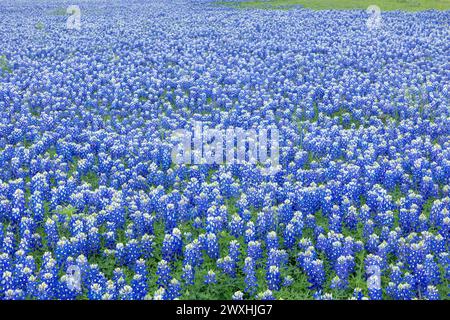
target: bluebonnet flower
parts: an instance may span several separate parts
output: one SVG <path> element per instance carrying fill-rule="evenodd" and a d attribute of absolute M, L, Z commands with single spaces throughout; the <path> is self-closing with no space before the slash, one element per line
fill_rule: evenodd
<path fill-rule="evenodd" d="M 115 253 L 115 257 L 119 264 L 120 265 L 122 265 L 126 263 L 126 249 L 124 244 L 122 243 L 117 243 L 116 246 Z"/>
<path fill-rule="evenodd" d="M 377 234 L 373 234 L 369 236 L 369 238 L 366 243 L 366 248 L 368 253 L 376 253 L 378 250 L 379 241 L 379 237 Z"/>
<path fill-rule="evenodd" d="M 194 283 L 194 279 L 195 273 L 194 275 L 194 270 L 190 264 L 187 264 L 183 266 L 183 273 L 181 277 L 184 281 L 186 286 L 193 285 Z"/>
<path fill-rule="evenodd" d="M 148 273 L 146 264 L 146 260 L 142 259 L 137 260 L 134 266 L 134 270 L 136 274 L 139 274 L 145 277 L 149 276 L 148 275 Z"/>
<path fill-rule="evenodd" d="M 86 278 L 86 284 L 89 288 L 92 284 L 96 283 L 100 284 L 103 288 L 105 286 L 107 281 L 105 276 L 100 270 L 99 266 L 95 264 L 91 264 L 87 273 Z"/>
<path fill-rule="evenodd" d="M 274 298 L 273 294 L 271 290 L 267 290 L 263 292 L 259 294 L 258 293 L 257 299 L 262 300 L 275 300 L 275 296 Z"/>
<path fill-rule="evenodd" d="M 414 243 L 408 244 L 405 246 L 406 252 L 406 260 L 410 267 L 414 270 L 417 265 L 423 263 L 425 259 L 426 254 L 424 245 L 423 241 L 418 243 Z"/>
<path fill-rule="evenodd" d="M 335 266 L 337 276 L 338 276 L 341 282 L 339 288 L 344 289 L 347 287 L 348 283 L 348 279 L 349 275 L 353 272 L 355 265 L 354 259 L 353 256 L 340 256 L 337 260 L 337 262 Z"/>
<path fill-rule="evenodd" d="M 181 296 L 181 286 L 179 282 L 179 281 L 174 278 L 169 282 L 168 289 L 166 293 L 167 297 L 167 299 L 172 300 L 176 299 Z"/>
<path fill-rule="evenodd" d="M 373 221 L 369 219 L 364 224 L 363 230 L 363 234 L 366 239 L 370 237 L 370 235 L 374 233 L 374 223 Z"/>
<path fill-rule="evenodd" d="M 213 270 L 209 270 L 205 276 L 204 279 L 204 283 L 207 284 L 213 284 L 217 283 L 216 275 L 214 271 Z"/>
<path fill-rule="evenodd" d="M 257 282 L 255 264 L 254 260 L 250 257 L 247 257 L 244 261 L 244 265 L 243 270 L 245 277 L 244 281 L 246 285 L 245 290 L 245 292 L 250 293 L 248 294 L 253 295 L 256 291 L 258 286 Z"/>
<path fill-rule="evenodd" d="M 166 234 L 163 241 L 162 248 L 162 255 L 164 260 L 170 261 L 174 259 L 176 247 L 175 249 L 174 245 L 175 247 L 175 242 L 171 234 Z"/>
<path fill-rule="evenodd" d="M 415 296 L 412 288 L 411 284 L 407 283 L 400 283 L 397 288 L 398 292 L 398 295 L 399 299 L 404 300 L 410 300 Z"/>
<path fill-rule="evenodd" d="M 106 284 L 105 292 L 102 297 L 102 300 L 117 300 L 118 298 L 118 292 L 117 288 L 115 284 L 112 280 L 108 280 Z M 122 288 L 125 285 L 121 285 Z"/>
<path fill-rule="evenodd" d="M 434 261 L 434 259 L 433 255 L 429 254 L 425 256 L 424 268 L 424 272 L 426 276 L 426 281 L 427 285 L 436 285 L 440 283 L 440 272 L 438 264 Z"/>
<path fill-rule="evenodd" d="M 227 256 L 223 258 L 219 258 L 217 261 L 217 267 L 220 269 L 226 274 L 233 278 L 236 277 L 236 262 L 229 256 Z"/>
<path fill-rule="evenodd" d="M 90 287 L 88 293 L 88 298 L 91 300 L 102 300 L 102 297 L 104 292 L 104 288 L 102 288 L 101 284 L 97 283 L 93 283 Z"/>
<path fill-rule="evenodd" d="M 125 249 L 125 263 L 130 266 L 136 262 L 141 256 L 141 253 L 140 248 L 136 239 L 132 239 L 126 244 Z"/>
<path fill-rule="evenodd" d="M 62 239 L 58 241 L 56 245 L 55 252 L 56 259 L 59 265 L 61 265 L 71 254 L 71 247 L 70 243 L 66 238 L 62 238 Z"/>
<path fill-rule="evenodd" d="M 278 214 L 279 222 L 281 223 L 285 223 L 285 224 L 290 221 L 293 217 L 294 211 L 293 213 L 291 201 L 288 199 L 287 199 L 279 206 L 278 210 Z"/>
<path fill-rule="evenodd" d="M 10 271 L 4 271 L 2 274 L 0 283 L 2 284 L 0 293 L 3 294 L 4 294 L 9 290 L 14 290 L 14 284 L 13 273 Z"/>
<path fill-rule="evenodd" d="M 231 234 L 236 237 L 240 237 L 243 234 L 245 225 L 244 224 L 244 220 L 238 215 L 233 215 L 230 222 L 229 223 L 229 229 Z"/>
<path fill-rule="evenodd" d="M 153 299 L 154 300 L 165 300 L 166 294 L 166 289 L 163 287 L 161 287 L 157 289 L 154 294 Z"/>
<path fill-rule="evenodd" d="M 244 300 L 243 293 L 240 291 L 235 291 L 237 292 L 233 293 L 232 298 L 232 300 Z"/>
<path fill-rule="evenodd" d="M 284 244 L 287 248 L 291 249 L 294 245 L 296 240 L 296 238 L 299 233 L 295 228 L 296 228 L 293 224 L 289 223 L 286 227 L 284 233 Z"/>
<path fill-rule="evenodd" d="M 189 264 L 194 267 L 199 266 L 202 264 L 203 260 L 201 250 L 201 245 L 200 243 L 197 239 L 192 242 L 186 245 L 185 248 L 184 256 L 184 260 L 183 265 Z"/>
<path fill-rule="evenodd" d="M 362 292 L 361 288 L 355 288 L 353 294 L 354 299 L 358 300 L 362 300 L 364 296 L 363 292 Z"/>
<path fill-rule="evenodd" d="M 48 300 L 52 298 L 51 288 L 49 286 L 46 282 L 41 282 L 36 288 L 36 295 L 39 300 Z"/>
<path fill-rule="evenodd" d="M 304 269 L 307 275 L 309 281 L 311 285 L 310 289 L 321 289 L 325 280 L 326 277 L 324 268 L 323 263 L 323 261 L 319 259 L 314 260 L 310 259 L 305 259 L 304 265 Z"/>
<path fill-rule="evenodd" d="M 144 234 L 141 239 L 140 244 L 140 249 L 143 258 L 148 259 L 152 257 L 153 257 L 154 245 L 154 236 L 146 234 Z"/>
<path fill-rule="evenodd" d="M 41 194 L 39 191 L 35 191 L 32 195 L 30 202 L 31 209 L 33 214 L 33 218 L 36 223 L 42 223 L 44 219 L 44 215 L 45 211 L 44 207 L 44 203 L 42 199 Z"/>
<path fill-rule="evenodd" d="M 50 247 L 52 247 L 56 246 L 57 241 L 58 243 L 59 237 L 57 227 L 55 221 L 51 220 L 52 219 L 47 219 L 47 220 L 45 223 L 45 234 L 47 238 L 47 242 Z"/>
<path fill-rule="evenodd" d="M 279 244 L 278 242 L 278 238 L 276 232 L 272 231 L 267 234 L 266 242 L 267 250 L 269 251 L 272 249 L 278 249 Z"/>
<path fill-rule="evenodd" d="M 440 296 L 438 291 L 437 288 L 431 285 L 429 285 L 426 289 L 425 293 L 424 295 L 426 299 L 431 300 L 440 300 Z"/>
<path fill-rule="evenodd" d="M 23 290 L 19 289 L 14 289 L 16 290 L 9 289 L 11 290 L 7 290 L 5 293 L 4 299 L 7 300 L 24 300 L 25 296 Z"/>
<path fill-rule="evenodd" d="M 288 255 L 286 251 L 282 250 L 270 249 L 267 259 L 267 265 L 268 267 L 273 266 L 282 267 L 287 264 L 288 260 Z"/>
<path fill-rule="evenodd" d="M 249 221 L 247 224 L 247 228 L 245 231 L 245 236 L 244 234 L 245 240 L 245 241 L 247 244 L 251 242 L 256 240 L 256 234 L 255 227 L 252 221 Z"/>
<path fill-rule="evenodd" d="M 121 289 L 119 290 L 119 294 L 118 298 L 121 300 L 132 300 L 133 298 L 133 289 L 131 286 L 127 285 L 126 285 Z"/>
<path fill-rule="evenodd" d="M 132 279 L 131 282 L 131 286 L 133 294 L 133 299 L 140 300 L 141 300 L 146 296 L 147 290 L 147 280 L 145 276 L 141 274 L 135 274 Z"/>
<path fill-rule="evenodd" d="M 208 233 L 206 236 L 206 250 L 209 257 L 213 259 L 217 259 L 219 256 L 219 244 L 216 235 L 212 233 Z"/>
<path fill-rule="evenodd" d="M 290 276 L 289 275 L 283 278 L 282 286 L 285 287 L 291 286 L 294 282 L 294 279 Z"/>
<path fill-rule="evenodd" d="M 270 266 L 268 269 L 266 276 L 267 283 L 269 290 L 276 291 L 280 290 L 281 284 L 281 275 L 278 267 L 276 266 Z"/>
<path fill-rule="evenodd" d="M 156 275 L 158 276 L 157 285 L 167 287 L 168 284 L 171 278 L 170 276 L 171 270 L 171 269 L 167 261 L 163 260 L 162 260 L 158 263 L 157 268 Z"/>
<path fill-rule="evenodd" d="M 89 231 L 88 236 L 88 249 L 89 253 L 94 254 L 98 253 L 100 250 L 101 246 L 100 239 L 100 235 L 98 234 L 98 230 L 96 227 L 92 227 Z"/>
<path fill-rule="evenodd" d="M 248 244 L 248 250 L 247 248 L 248 255 L 251 259 L 252 258 L 255 262 L 262 258 L 263 251 L 261 245 L 262 244 L 258 241 L 250 241 Z"/>
<path fill-rule="evenodd" d="M 230 242 L 229 249 L 229 255 L 233 261 L 238 262 L 240 257 L 240 244 L 237 240 L 233 240 Z"/>

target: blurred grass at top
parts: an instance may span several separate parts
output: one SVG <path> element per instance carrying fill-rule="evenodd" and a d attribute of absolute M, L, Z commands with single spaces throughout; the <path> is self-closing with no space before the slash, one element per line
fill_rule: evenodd
<path fill-rule="evenodd" d="M 245 8 L 267 8 L 271 9 L 282 8 L 290 8 L 288 7 L 299 5 L 306 8 L 321 10 L 330 9 L 367 9 L 368 6 L 373 5 L 377 5 L 383 11 L 401 10 L 408 11 L 417 11 L 434 9 L 441 10 L 450 10 L 450 0 L 262 0 L 256 1 L 252 0 L 239 2 L 228 2 L 225 0 L 221 3 Z"/>

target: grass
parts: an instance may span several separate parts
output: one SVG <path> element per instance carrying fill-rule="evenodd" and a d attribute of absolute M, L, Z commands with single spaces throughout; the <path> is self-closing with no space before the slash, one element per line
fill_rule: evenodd
<path fill-rule="evenodd" d="M 434 9 L 439 10 L 450 10 L 450 0 L 268 0 L 250 1 L 252 0 L 240 2 L 239 4 L 223 1 L 222 4 L 237 6 L 243 8 L 267 8 L 272 9 L 283 8 L 287 8 L 298 5 L 307 8 L 319 10 L 334 9 L 366 9 L 371 5 L 377 5 L 383 11 L 401 10 L 410 11 L 418 11 Z"/>
<path fill-rule="evenodd" d="M 35 24 L 35 28 L 38 30 L 40 30 L 44 29 L 45 25 L 41 22 L 39 22 Z"/>
<path fill-rule="evenodd" d="M 62 8 L 57 8 L 50 11 L 49 14 L 50 15 L 61 16 L 68 15 L 67 11 L 66 13 L 66 8 L 64 8 L 60 7 Z"/>
<path fill-rule="evenodd" d="M 0 70 L 6 73 L 12 73 L 12 69 L 6 57 L 7 56 L 2 55 L 1 57 L 0 55 Z"/>

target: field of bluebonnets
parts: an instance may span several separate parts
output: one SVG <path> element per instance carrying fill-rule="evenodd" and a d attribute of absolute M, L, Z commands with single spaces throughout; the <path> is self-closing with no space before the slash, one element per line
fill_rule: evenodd
<path fill-rule="evenodd" d="M 447 299 L 449 294 L 450 196 L 450 38 L 449 31 L 450 11 L 382 12 L 382 27 L 368 30 L 365 10 L 332 11 L 294 10 L 242 10 L 199 1 L 129 1 L 113 4 L 108 1 L 80 1 L 81 30 L 66 29 L 66 3 L 54 1 L 5 1 L 0 2 L 0 299 Z M 194 120 L 221 127 L 260 128 L 275 126 L 280 132 L 280 171 L 274 175 L 262 175 L 260 164 L 182 165 L 171 162 L 172 132 L 180 128 L 190 129 Z"/>

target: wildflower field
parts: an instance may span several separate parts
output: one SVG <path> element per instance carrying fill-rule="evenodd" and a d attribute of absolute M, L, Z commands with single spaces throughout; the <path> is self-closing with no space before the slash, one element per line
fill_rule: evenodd
<path fill-rule="evenodd" d="M 395 1 L 369 1 L 381 8 L 376 20 L 364 2 L 352 10 L 314 10 L 297 6 L 282 10 L 267 10 L 259 5 L 231 4 L 208 0 L 181 0 L 75 1 L 69 11 L 67 1 L 3 0 L 0 9 L 0 299 L 395 299 L 449 299 L 450 261 L 450 7 L 447 0 L 426 2 L 438 10 L 418 11 L 401 7 L 383 9 L 383 4 Z M 243 161 L 209 162 L 201 151 L 184 164 L 174 160 L 175 132 L 195 132 L 198 123 L 207 128 L 254 131 L 277 130 L 279 138 L 269 144 L 278 151 L 277 167 L 267 175 L 267 162 L 252 159 L 250 139 L 243 144 L 246 154 Z M 309 1 L 284 1 L 289 5 Z"/>

